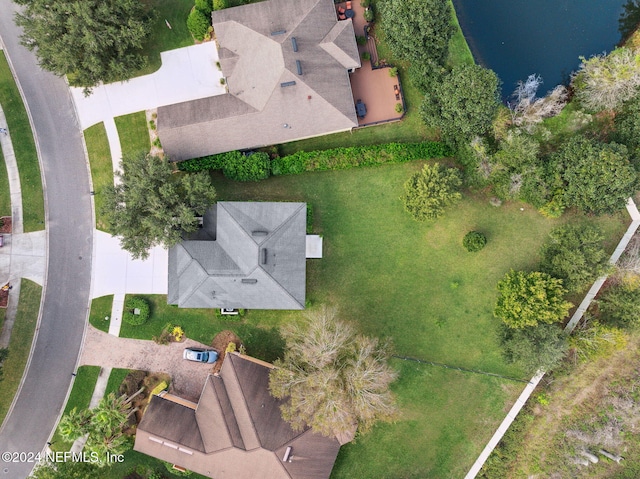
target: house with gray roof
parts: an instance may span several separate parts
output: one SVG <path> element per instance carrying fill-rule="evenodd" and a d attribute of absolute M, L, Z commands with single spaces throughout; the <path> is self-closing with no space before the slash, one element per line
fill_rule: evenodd
<path fill-rule="evenodd" d="M 299 310 L 305 308 L 306 274 L 306 203 L 278 202 L 219 202 L 208 210 L 202 219 L 202 227 L 184 241 L 170 249 L 168 255 L 168 303 L 187 308 L 262 309 L 278 309 Z"/>
<path fill-rule="evenodd" d="M 218 479 L 328 479 L 341 445 L 351 440 L 352 436 L 341 439 L 323 436 L 310 429 L 295 431 L 281 418 L 280 407 L 283 402 L 271 396 L 268 390 L 269 375 L 272 365 L 237 353 L 226 354 L 219 374 L 209 375 L 197 404 L 168 394 L 152 397 L 137 429 L 134 450 L 163 460 L 185 469 Z"/>
<path fill-rule="evenodd" d="M 235 150 L 243 150 L 348 130 L 359 126 L 348 73 L 361 66 L 352 19 L 338 21 L 333 0 L 268 0 L 212 12 L 213 28 L 218 49 L 220 65 L 229 93 L 158 108 L 157 130 L 165 152 L 175 161 Z"/>

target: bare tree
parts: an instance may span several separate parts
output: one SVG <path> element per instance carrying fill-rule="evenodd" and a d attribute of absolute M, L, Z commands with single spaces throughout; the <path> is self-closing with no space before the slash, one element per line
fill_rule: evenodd
<path fill-rule="evenodd" d="M 270 375 L 270 391 L 273 396 L 286 401 L 281 408 L 282 416 L 297 431 L 309 426 L 321 434 L 329 436 L 355 433 L 356 428 L 365 433 L 376 421 L 391 421 L 396 415 L 395 399 L 388 387 L 398 376 L 386 362 L 386 350 L 376 339 L 357 334 L 350 325 L 337 319 L 335 309 L 324 307 L 319 310 L 308 314 L 303 322 L 287 324 L 282 330 L 286 345 L 284 358 L 277 361 Z"/>
<path fill-rule="evenodd" d="M 566 88 L 562 85 L 557 86 L 543 98 L 536 98 L 537 90 L 543 82 L 541 75 L 531 74 L 525 82 L 520 81 L 513 95 L 515 99 L 513 102 L 508 104 L 512 117 L 512 123 L 517 126 L 521 126 L 530 132 L 533 126 L 539 123 L 546 118 L 552 117 L 560 113 L 566 104 L 568 99 L 568 93 Z"/>
<path fill-rule="evenodd" d="M 616 49 L 607 55 L 603 54 L 594 56 L 588 59 L 581 58 L 582 62 L 579 70 L 572 79 L 572 83 L 579 101 L 588 109 L 592 110 L 613 109 L 635 95 L 640 84 L 640 63 L 637 59 L 637 52 L 629 48 L 623 47 Z"/>

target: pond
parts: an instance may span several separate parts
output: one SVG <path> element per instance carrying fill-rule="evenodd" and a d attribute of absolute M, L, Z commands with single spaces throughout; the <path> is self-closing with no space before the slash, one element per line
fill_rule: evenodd
<path fill-rule="evenodd" d="M 640 0 L 453 0 L 462 29 L 477 62 L 495 71 L 502 81 L 502 93 L 505 98 L 511 95 L 518 81 L 526 79 L 528 75 L 535 73 L 542 76 L 544 83 L 539 92 L 540 96 L 560 83 L 567 83 L 571 74 L 580 64 L 579 56 L 587 57 L 612 50 L 637 22 L 640 10 Z"/>

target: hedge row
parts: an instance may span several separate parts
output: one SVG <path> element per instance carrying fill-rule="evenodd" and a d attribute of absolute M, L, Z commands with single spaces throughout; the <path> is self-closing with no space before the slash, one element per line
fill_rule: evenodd
<path fill-rule="evenodd" d="M 178 168 L 183 171 L 192 172 L 216 169 L 221 169 L 228 177 L 242 181 L 255 180 L 265 178 L 270 175 L 280 175 L 297 174 L 307 171 L 341 170 L 356 167 L 377 165 L 385 163 L 398 163 L 416 160 L 451 156 L 451 150 L 441 142 L 424 142 L 420 143 L 391 143 L 379 145 L 366 146 L 346 147 L 308 152 L 302 151 L 286 156 L 271 160 L 270 171 L 266 162 L 266 153 L 256 153 L 248 157 L 237 151 L 208 156 L 184 161 L 178 164 Z M 251 163 L 255 165 L 250 168 Z"/>

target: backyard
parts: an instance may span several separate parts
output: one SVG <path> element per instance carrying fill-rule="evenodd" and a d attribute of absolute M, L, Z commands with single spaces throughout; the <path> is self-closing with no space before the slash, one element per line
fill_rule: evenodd
<path fill-rule="evenodd" d="M 492 316 L 497 281 L 511 268 L 534 268 L 537 261 L 539 247 L 552 227 L 568 221 L 596 221 L 606 232 L 610 251 L 626 228 L 627 216 L 588 218 L 572 213 L 550 221 L 525 204 L 507 204 L 494 208 L 485 197 L 467 193 L 461 203 L 435 223 L 416 223 L 404 212 L 399 197 L 406 178 L 422 166 L 422 161 L 336 172 L 310 173 L 287 177 L 274 177 L 258 183 L 235 183 L 214 172 L 213 179 L 221 200 L 307 201 L 314 206 L 314 232 L 324 236 L 324 259 L 307 260 L 307 296 L 310 309 L 326 303 L 338 306 L 342 318 L 356 323 L 361 332 L 391 341 L 395 354 L 523 379 L 520 369 L 503 361 L 496 337 L 497 320 Z M 395 424 L 377 426 L 371 433 L 342 448 L 332 478 L 374 477 L 383 478 L 458 478 L 466 472 L 523 386 L 522 382 L 391 359 L 401 378 L 393 385 L 403 414 Z M 234 331 L 244 340 L 248 353 L 271 362 L 282 353 L 283 344 L 276 330 L 280 324 L 300 318 L 301 312 L 281 311 L 249 311 L 244 318 L 221 319 L 211 310 L 185 310 L 166 305 L 166 296 L 146 296 L 151 305 L 151 319 L 144 326 L 123 325 L 121 336 L 151 339 L 168 323 L 181 325 L 190 338 L 209 344 L 216 333 L 226 328 Z M 468 230 L 481 230 L 490 241 L 480 253 L 468 253 L 460 243 Z M 91 323 L 103 329 L 107 327 L 104 317 L 110 309 L 111 297 L 94 299 Z"/>

